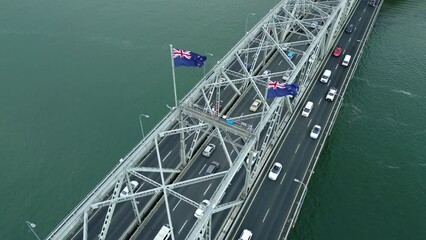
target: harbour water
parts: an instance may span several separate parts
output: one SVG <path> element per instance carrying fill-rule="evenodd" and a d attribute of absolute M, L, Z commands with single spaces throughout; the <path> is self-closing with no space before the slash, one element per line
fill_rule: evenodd
<path fill-rule="evenodd" d="M 276 0 L 255 1 L 251 0 L 182 1 L 150 0 L 140 1 L 94 0 L 57 1 L 3 0 L 0 4 L 0 174 L 0 186 L 0 239 L 35 239 L 25 225 L 26 219 L 36 224 L 36 231 L 41 238 L 47 235 L 141 138 L 138 114 L 146 114 L 151 117 L 141 119 L 146 134 L 168 111 L 166 104 L 173 105 L 169 44 L 201 53 L 210 53 L 206 68 L 206 72 L 243 36 L 246 22 L 250 28 L 276 4 Z M 295 229 L 289 234 L 291 239 L 426 239 L 426 200 L 426 150 L 423 146 L 426 138 L 426 96 L 424 92 L 426 77 L 426 2 L 422 0 L 386 0 L 364 51 L 359 67 L 348 89 L 340 115 L 319 161 Z M 183 96 L 203 75 L 203 69 L 179 68 L 177 72 L 178 95 Z"/>

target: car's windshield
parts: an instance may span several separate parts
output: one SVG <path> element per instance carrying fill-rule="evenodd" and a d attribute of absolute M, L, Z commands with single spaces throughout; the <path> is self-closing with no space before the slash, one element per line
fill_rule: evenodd
<path fill-rule="evenodd" d="M 273 174 L 274 173 L 277 173 L 280 169 L 280 167 L 276 166 L 275 165 L 272 169 Z"/>

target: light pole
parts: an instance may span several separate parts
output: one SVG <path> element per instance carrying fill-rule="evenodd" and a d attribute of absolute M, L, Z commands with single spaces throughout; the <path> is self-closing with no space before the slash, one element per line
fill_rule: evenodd
<path fill-rule="evenodd" d="M 167 104 L 166 103 L 166 107 L 170 109 L 170 111 L 174 110 L 175 108 L 176 107 L 172 107 Z"/>
<path fill-rule="evenodd" d="M 143 139 L 144 137 L 144 133 L 142 121 L 141 117 L 149 118 L 149 115 L 144 114 L 140 114 L 139 116 L 139 120 L 142 134 Z"/>
<path fill-rule="evenodd" d="M 295 214 L 294 215 L 292 226 L 293 227 L 295 226 L 298 216 L 299 212 L 300 214 L 301 205 L 304 201 L 307 191 L 307 187 L 306 184 L 299 180 L 295 178 L 294 181 L 300 183 L 304 188 L 302 195 L 302 197 L 300 201 L 298 203 Z"/>
<path fill-rule="evenodd" d="M 36 233 L 34 229 L 36 226 L 37 225 L 28 221 L 25 221 L 26 224 L 30 230 L 38 240 L 42 240 L 40 238 Z"/>
<path fill-rule="evenodd" d="M 254 16 L 257 14 L 253 13 L 249 13 L 246 18 L 245 30 L 245 34 L 249 33 L 247 32 L 248 24 L 248 19 L 250 15 Z"/>
<path fill-rule="evenodd" d="M 205 71 L 206 73 L 205 69 L 206 65 L 205 63 L 203 66 L 204 73 L 203 76 L 205 76 Z M 214 54 L 210 53 L 205 53 L 205 54 L 210 56 L 214 56 Z"/>

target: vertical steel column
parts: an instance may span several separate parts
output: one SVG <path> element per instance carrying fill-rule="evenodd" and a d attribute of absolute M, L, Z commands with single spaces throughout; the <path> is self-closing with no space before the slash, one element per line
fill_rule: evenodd
<path fill-rule="evenodd" d="M 161 186 L 163 190 L 164 197 L 166 208 L 167 215 L 171 232 L 172 240 L 175 240 L 175 238 L 173 230 L 173 226 L 171 218 L 170 208 L 169 207 L 168 200 L 167 189 L 165 184 L 164 175 L 162 167 L 160 152 L 158 144 L 158 140 L 156 136 L 154 140 L 155 142 L 155 143 L 157 158 L 160 170 L 161 181 Z"/>
<path fill-rule="evenodd" d="M 185 167 L 187 164 L 187 160 L 185 152 L 185 137 L 183 127 L 183 114 L 182 110 L 180 110 L 179 117 L 179 126 L 181 130 L 180 133 L 180 159 L 182 167 Z"/>
<path fill-rule="evenodd" d="M 134 213 L 137 219 L 139 224 L 142 222 L 141 219 L 141 217 L 137 206 L 136 199 L 134 198 L 132 198 L 131 203 Z M 125 176 L 126 180 L 126 184 L 130 192 L 130 194 L 134 194 L 134 191 L 130 183 L 131 181 L 129 177 L 129 174 L 126 173 Z"/>
<path fill-rule="evenodd" d="M 85 211 L 83 217 L 84 218 L 83 223 L 83 240 L 87 240 L 88 236 L 88 215 L 87 211 Z"/>

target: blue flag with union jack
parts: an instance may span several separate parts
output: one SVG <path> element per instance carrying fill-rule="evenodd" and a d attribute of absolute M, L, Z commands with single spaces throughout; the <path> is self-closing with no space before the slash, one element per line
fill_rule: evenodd
<path fill-rule="evenodd" d="M 298 93 L 299 86 L 298 85 L 293 83 L 291 84 L 287 84 L 282 82 L 274 81 L 268 81 L 267 98 L 271 98 L 287 96 L 287 95 L 296 96 Z"/>
<path fill-rule="evenodd" d="M 190 51 L 179 49 L 173 48 L 172 51 L 173 59 L 175 68 L 176 67 L 184 66 L 189 67 L 201 67 L 204 65 L 204 61 L 208 58 L 207 57 Z"/>

